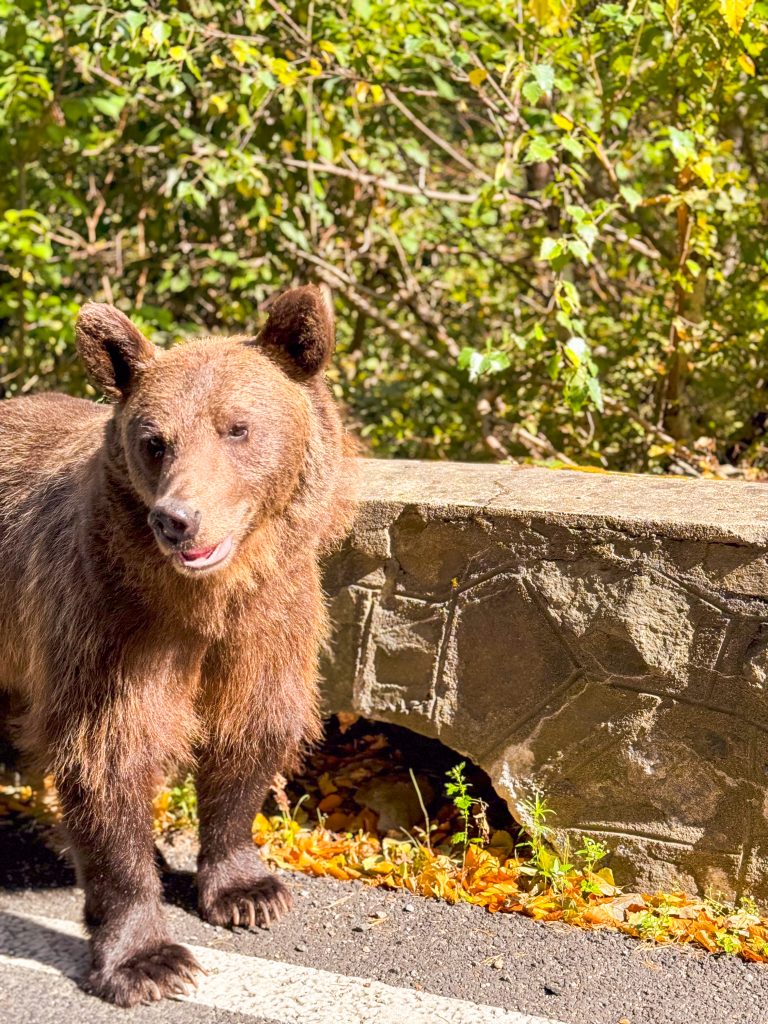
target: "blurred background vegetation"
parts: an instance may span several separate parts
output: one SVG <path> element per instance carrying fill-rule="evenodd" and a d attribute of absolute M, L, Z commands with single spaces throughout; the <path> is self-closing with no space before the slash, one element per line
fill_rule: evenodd
<path fill-rule="evenodd" d="M 311 279 L 329 285 L 337 305 L 340 347 L 333 380 L 370 452 L 387 456 L 550 461 L 616 469 L 759 477 L 768 466 L 766 177 L 768 150 L 766 60 L 768 4 L 737 0 L 599 3 L 568 0 L 240 0 L 114 0 L 108 5 L 30 0 L 0 0 L 0 386 L 4 395 L 54 387 L 89 394 L 73 349 L 73 318 L 84 299 L 114 302 L 161 343 L 191 332 L 254 332 L 263 318 L 263 302 L 277 289 Z"/>

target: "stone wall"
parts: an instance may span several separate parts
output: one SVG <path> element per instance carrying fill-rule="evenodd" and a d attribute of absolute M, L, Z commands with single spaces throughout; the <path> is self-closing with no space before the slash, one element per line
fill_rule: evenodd
<path fill-rule="evenodd" d="M 525 820 L 525 799 L 542 790 L 562 829 L 601 837 L 610 848 L 612 867 L 626 884 L 749 893 L 768 902 L 768 825 L 765 812 L 768 754 L 768 487 L 759 484 L 700 481 L 479 465 L 362 460 L 361 507 L 353 536 L 327 563 L 326 585 L 331 601 L 333 636 L 324 664 L 326 709 L 352 711 L 435 737 L 483 767 L 518 819 Z"/>

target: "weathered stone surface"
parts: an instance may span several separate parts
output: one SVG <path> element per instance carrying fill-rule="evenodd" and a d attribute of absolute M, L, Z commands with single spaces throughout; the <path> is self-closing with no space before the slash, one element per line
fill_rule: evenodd
<path fill-rule="evenodd" d="M 484 767 L 518 819 L 525 820 L 525 800 L 543 791 L 563 832 L 602 836 L 612 850 L 613 865 L 628 884 L 751 893 L 768 902 L 768 487 L 757 484 L 695 481 L 490 466 L 364 460 L 362 468 L 362 505 L 353 536 L 326 566 L 334 632 L 324 666 L 328 711 L 354 711 L 435 737 Z"/>

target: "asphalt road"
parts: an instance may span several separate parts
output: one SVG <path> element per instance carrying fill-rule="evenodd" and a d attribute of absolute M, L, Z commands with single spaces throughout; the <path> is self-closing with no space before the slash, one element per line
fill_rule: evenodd
<path fill-rule="evenodd" d="M 332 1024 L 404 1024 L 449 1021 L 453 1024 L 544 1024 L 768 1024 L 768 968 L 693 950 L 650 946 L 610 932 L 585 932 L 573 927 L 537 923 L 517 915 L 491 915 L 476 907 L 448 905 L 354 884 L 286 875 L 297 902 L 293 914 L 269 930 L 235 933 L 207 926 L 195 915 L 193 877 L 183 872 L 163 872 L 175 937 L 194 946 L 210 971 L 193 1002 L 168 1002 L 127 1011 L 104 1005 L 81 991 L 78 984 L 87 964 L 87 947 L 78 927 L 82 899 L 67 868 L 44 846 L 34 827 L 0 818 L 0 1021 L 4 1024 L 58 1024 L 62 1022 L 214 1022 Z"/>

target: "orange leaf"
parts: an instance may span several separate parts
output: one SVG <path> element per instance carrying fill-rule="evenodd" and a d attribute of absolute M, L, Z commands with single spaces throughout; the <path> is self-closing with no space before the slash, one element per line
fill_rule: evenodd
<path fill-rule="evenodd" d="M 694 938 L 706 949 L 711 952 L 716 952 L 718 947 L 713 934 L 702 928 L 698 928 L 694 934 Z"/>
<path fill-rule="evenodd" d="M 318 804 L 318 810 L 323 813 L 327 813 L 335 810 L 343 804 L 343 797 L 337 793 L 331 793 L 324 797 Z"/>

